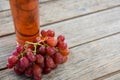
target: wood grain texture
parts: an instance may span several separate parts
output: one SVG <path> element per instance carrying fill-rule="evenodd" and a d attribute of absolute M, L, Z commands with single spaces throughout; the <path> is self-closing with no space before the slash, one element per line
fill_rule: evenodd
<path fill-rule="evenodd" d="M 103 80 L 120 80 L 120 73 L 115 75 L 114 75 L 106 79 Z"/>
<path fill-rule="evenodd" d="M 120 34 L 116 35 L 99 40 L 86 44 L 72 48 L 71 50 L 71 54 L 70 54 L 68 62 L 64 64 L 59 66 L 58 68 L 48 75 L 43 76 L 43 79 L 41 80 L 92 80 L 96 79 L 96 78 L 107 74 L 118 70 L 120 69 L 119 64 L 120 66 L 120 53 L 119 55 L 120 49 Z M 6 70 L 1 72 L 0 73 L 0 79 L 3 80 L 7 80 L 9 77 L 9 80 L 21 80 L 21 78 L 24 80 L 28 80 L 23 77 L 19 77 L 14 74 L 12 70 Z"/>
<path fill-rule="evenodd" d="M 109 10 L 105 11 L 90 15 L 82 17 L 81 17 L 67 21 L 66 21 L 59 23 L 43 27 L 40 29 L 51 29 L 55 31 L 56 33 L 56 35 L 61 34 L 65 35 L 66 36 L 66 40 L 68 44 L 69 47 L 73 47 L 80 44 L 84 44 L 84 43 L 96 40 L 102 38 L 118 33 L 120 33 L 120 26 L 119 28 L 120 22 L 120 15 L 119 17 L 120 12 L 120 8 L 116 8 Z M 0 55 L 3 55 L 1 56 L 0 57 L 0 68 L 1 68 L 5 67 L 7 58 L 10 54 L 14 48 L 15 46 L 15 35 L 11 35 L 11 36 L 2 37 L 0 40 L 0 43 L 3 43 L 1 44 L 0 45 Z"/>
<path fill-rule="evenodd" d="M 40 14 L 41 22 L 40 20 L 41 26 L 43 26 L 49 24 L 55 23 L 61 21 L 66 20 L 87 14 L 93 13 L 99 11 L 110 8 L 115 6 L 120 5 L 120 0 L 56 0 L 51 2 L 45 3 L 40 5 L 40 10 L 41 10 Z M 11 14 L 9 10 L 8 11 L 0 12 L 0 26 L 1 24 L 0 32 L 0 36 L 12 33 L 14 33 L 14 30 Z"/>

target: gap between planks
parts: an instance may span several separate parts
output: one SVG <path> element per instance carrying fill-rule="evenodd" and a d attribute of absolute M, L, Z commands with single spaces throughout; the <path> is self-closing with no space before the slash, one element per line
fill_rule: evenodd
<path fill-rule="evenodd" d="M 70 18 L 64 19 L 60 21 L 52 22 L 47 24 L 41 25 L 41 27 L 48 26 L 62 22 L 66 21 L 77 18 L 82 17 L 93 14 L 104 11 L 109 10 L 115 8 L 120 7 L 120 5 L 118 5 L 104 9 L 93 12 L 88 13 L 76 16 Z M 15 34 L 15 32 L 11 32 L 11 33 L 0 35 L 0 37 L 4 37 L 9 36 Z"/>
<path fill-rule="evenodd" d="M 90 41 L 79 44 L 74 46 L 70 47 L 70 49 L 75 47 L 79 46 L 90 43 L 96 41 L 109 37 L 119 34 L 120 34 L 120 32 L 117 32 L 115 33 L 101 37 Z"/>
<path fill-rule="evenodd" d="M 95 80 L 102 80 L 106 79 L 115 75 L 120 74 L 120 70 L 117 70 L 117 71 L 107 74 L 98 78 L 94 79 Z"/>
<path fill-rule="evenodd" d="M 96 11 L 88 13 L 83 14 L 81 15 L 75 16 L 65 19 L 64 19 L 60 21 L 53 22 L 41 25 L 41 27 L 42 27 L 54 24 L 65 21 L 77 18 L 82 17 L 93 14 L 104 11 L 109 10 L 115 8 L 120 7 L 120 5 L 116 5 L 116 6 L 109 7 L 105 9 L 103 9 Z"/>

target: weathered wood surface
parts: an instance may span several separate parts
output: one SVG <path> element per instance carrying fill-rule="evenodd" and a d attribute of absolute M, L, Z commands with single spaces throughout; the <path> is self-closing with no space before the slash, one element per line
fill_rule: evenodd
<path fill-rule="evenodd" d="M 59 34 L 64 34 L 66 37 L 66 39 L 68 43 L 69 47 L 73 47 L 80 44 L 84 44 L 84 43 L 92 41 L 109 36 L 115 34 L 120 33 L 120 26 L 119 28 L 120 22 L 120 15 L 119 17 L 120 12 L 120 8 L 113 8 L 115 9 L 108 10 L 101 12 L 86 16 L 82 17 L 81 17 L 74 19 L 59 23 L 43 27 L 40 29 L 51 29 L 55 31 L 56 31 L 57 36 Z M 0 68 L 6 67 L 5 66 L 7 57 L 8 57 L 13 49 L 14 49 L 15 45 L 15 35 L 10 36 L 3 37 L 0 39 L 0 43 L 3 43 L 1 44 L 0 45 L 0 55 L 3 55 L 1 56 L 0 57 Z"/>
<path fill-rule="evenodd" d="M 0 12 L 3 11 L 11 9 L 10 8 L 9 4 L 9 0 L 0 0 Z M 50 1 L 55 1 L 53 0 L 40 0 L 38 1 L 42 3 Z"/>
<path fill-rule="evenodd" d="M 41 26 L 44 26 L 45 25 L 54 23 L 59 22 L 70 19 L 74 18 L 88 14 L 89 14 L 100 11 L 110 8 L 120 5 L 120 0 L 56 0 L 51 2 L 45 3 L 40 5 L 41 13 L 40 18 L 41 16 Z M 6 10 L 8 11 L 0 12 L 0 26 L 1 24 L 0 32 L 0 36 L 6 35 L 7 34 L 14 33 L 14 29 L 12 21 L 12 19 L 11 15 L 10 10 Z"/>
<path fill-rule="evenodd" d="M 59 68 L 58 68 L 51 73 L 51 74 L 45 76 L 44 75 L 42 80 L 93 80 L 97 78 L 107 74 L 115 71 L 120 70 L 120 52 L 120 34 L 119 34 L 112 36 L 102 39 L 92 42 L 91 42 L 87 44 L 77 46 L 71 49 L 71 54 L 70 54 L 68 62 L 63 65 L 60 65 Z M 17 76 L 12 72 L 14 71 L 9 70 L 5 70 L 1 72 L 0 73 L 0 79 L 3 80 L 7 80 L 9 77 L 9 80 L 21 80 L 21 78 Z M 23 80 L 26 80 L 25 77 L 22 77 Z"/>
<path fill-rule="evenodd" d="M 120 69 L 120 20 L 120 0 L 41 0 L 42 4 L 40 5 L 41 13 L 40 15 L 41 19 L 41 26 L 45 26 L 40 28 L 43 29 L 50 29 L 55 30 L 57 36 L 59 34 L 64 34 L 66 37 L 66 39 L 70 48 L 71 52 L 68 62 L 60 66 L 50 74 L 48 75 L 43 76 L 43 80 L 120 80 L 120 73 L 117 73 Z M 14 33 L 14 29 L 12 21 L 11 14 L 9 8 L 8 0 L 0 0 L 0 36 L 6 35 L 9 34 Z M 16 44 L 15 39 L 15 34 L 3 37 L 0 37 L 0 69 L 5 67 L 5 66 L 7 62 L 7 58 L 15 47 Z M 23 76 L 18 76 L 11 70 L 5 69 L 7 70 L 1 70 L 0 73 L 0 80 L 31 80 Z M 6 6 L 2 5 L 6 4 Z"/>
<path fill-rule="evenodd" d="M 120 80 L 120 73 L 115 75 L 114 75 L 104 80 Z"/>

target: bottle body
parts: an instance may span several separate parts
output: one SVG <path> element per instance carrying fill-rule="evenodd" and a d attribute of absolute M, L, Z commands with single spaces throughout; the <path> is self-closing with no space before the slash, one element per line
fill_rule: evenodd
<path fill-rule="evenodd" d="M 15 31 L 16 35 L 16 39 L 19 44 L 24 44 L 26 40 L 27 41 L 32 41 L 37 37 L 39 36 L 39 25 L 40 27 L 39 20 L 39 0 L 10 0 L 10 4 L 13 18 L 14 22 Z"/>

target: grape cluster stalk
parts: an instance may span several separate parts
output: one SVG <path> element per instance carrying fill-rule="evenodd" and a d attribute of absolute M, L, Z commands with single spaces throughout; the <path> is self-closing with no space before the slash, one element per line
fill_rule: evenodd
<path fill-rule="evenodd" d="M 51 72 L 52 70 L 56 69 L 59 64 L 62 64 L 66 62 L 68 58 L 68 56 L 70 52 L 69 48 L 68 47 L 66 42 L 65 41 L 65 37 L 62 35 L 57 36 L 59 37 L 55 37 L 55 32 L 51 30 L 42 30 L 40 36 L 36 38 L 33 42 L 30 42 L 26 41 L 24 45 L 17 45 L 16 48 L 8 58 L 7 68 L 11 69 L 12 68 L 13 68 L 15 73 L 19 75 L 25 74 L 24 75 L 33 79 L 34 80 L 41 80 L 43 74 L 47 74 Z"/>

